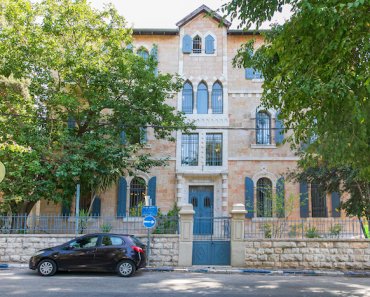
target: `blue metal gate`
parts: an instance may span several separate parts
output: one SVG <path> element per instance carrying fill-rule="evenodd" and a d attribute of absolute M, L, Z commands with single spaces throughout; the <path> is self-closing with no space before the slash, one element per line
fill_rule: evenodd
<path fill-rule="evenodd" d="M 189 201 L 193 206 L 195 212 L 194 219 L 194 225 L 193 234 L 194 238 L 193 243 L 193 257 L 192 261 L 193 265 L 230 265 L 230 218 L 226 217 L 214 217 L 214 202 L 213 187 L 209 186 L 191 186 L 189 189 Z"/>
<path fill-rule="evenodd" d="M 203 222 L 208 225 L 210 221 L 211 228 L 211 232 L 206 234 L 194 234 L 193 245 L 193 257 L 192 261 L 193 265 L 230 265 L 230 235 L 231 219 L 228 217 L 215 217 L 211 218 L 194 218 L 194 226 L 198 225 L 202 226 Z"/>

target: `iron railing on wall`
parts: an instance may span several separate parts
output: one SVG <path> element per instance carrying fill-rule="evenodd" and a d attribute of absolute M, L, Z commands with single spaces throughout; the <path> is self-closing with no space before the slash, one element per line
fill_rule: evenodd
<path fill-rule="evenodd" d="M 131 217 L 121 218 L 105 216 L 84 216 L 77 218 L 73 216 L 49 215 L 42 215 L 38 216 L 28 215 L 14 215 L 10 216 L 0 216 L 0 234 L 76 234 L 76 222 L 78 219 L 78 233 L 82 234 L 102 232 L 106 232 L 124 234 L 147 234 L 148 229 L 143 226 L 143 217 Z M 152 234 L 179 234 L 179 217 L 172 217 L 163 216 L 158 218 L 154 228 L 149 229 Z"/>
<path fill-rule="evenodd" d="M 271 238 L 280 239 L 302 239 L 313 238 L 336 239 L 342 238 L 353 239 L 360 239 L 365 237 L 361 227 L 361 222 L 356 218 L 310 218 L 293 220 L 282 218 L 256 218 L 258 219 L 245 220 L 245 239 L 263 238 L 267 239 Z"/>

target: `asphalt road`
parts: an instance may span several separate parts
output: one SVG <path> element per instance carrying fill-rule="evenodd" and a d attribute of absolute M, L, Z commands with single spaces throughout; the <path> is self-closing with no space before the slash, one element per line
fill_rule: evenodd
<path fill-rule="evenodd" d="M 9 270 L 0 270 L 0 297 L 14 296 L 41 297 L 70 296 L 88 297 L 103 296 L 144 296 L 149 297 L 190 296 L 199 295 L 224 297 L 229 296 L 281 296 L 285 297 L 294 296 L 323 296 L 327 297 L 334 296 L 353 296 L 370 297 L 370 278 L 353 278 L 322 276 L 279 276 L 244 274 L 228 274 L 161 272 L 139 272 L 132 278 L 121 278 L 114 274 L 94 273 L 59 273 L 52 277 L 39 277 L 36 272 L 26 269 L 11 269 Z"/>

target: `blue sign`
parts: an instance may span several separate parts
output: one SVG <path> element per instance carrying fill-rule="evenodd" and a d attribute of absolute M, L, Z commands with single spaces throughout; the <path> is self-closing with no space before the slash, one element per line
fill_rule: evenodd
<path fill-rule="evenodd" d="M 143 221 L 143 223 L 144 227 L 149 228 L 153 228 L 155 226 L 156 222 L 156 221 L 155 217 L 151 216 L 146 216 Z"/>
<path fill-rule="evenodd" d="M 143 206 L 142 209 L 142 215 L 143 217 L 150 216 L 157 216 L 158 212 L 158 207 L 156 206 Z"/>

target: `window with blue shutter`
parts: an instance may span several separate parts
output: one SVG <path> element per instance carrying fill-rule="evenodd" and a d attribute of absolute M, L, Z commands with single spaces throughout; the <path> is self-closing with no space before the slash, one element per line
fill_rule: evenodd
<path fill-rule="evenodd" d="M 205 39 L 205 53 L 208 54 L 214 54 L 215 52 L 215 40 L 212 35 L 207 35 Z"/>
<path fill-rule="evenodd" d="M 276 116 L 275 127 L 275 143 L 278 144 L 282 144 L 284 139 L 284 132 L 283 121 L 279 119 L 280 115 L 280 112 L 278 112 Z"/>
<path fill-rule="evenodd" d="M 92 216 L 100 216 L 101 212 L 101 199 L 97 196 L 96 196 L 93 201 L 92 210 Z"/>
<path fill-rule="evenodd" d="M 217 82 L 213 84 L 212 91 L 212 113 L 215 114 L 222 114 L 223 112 L 223 91 L 221 83 Z"/>
<path fill-rule="evenodd" d="M 280 177 L 277 181 L 276 188 L 276 196 L 277 194 L 276 203 L 276 208 L 277 216 L 282 218 L 285 217 L 285 186 L 284 177 Z"/>
<path fill-rule="evenodd" d="M 202 38 L 198 35 L 197 35 L 193 38 L 192 47 L 193 53 L 198 54 L 202 53 Z"/>
<path fill-rule="evenodd" d="M 258 111 L 256 114 L 256 143 L 259 144 L 266 145 L 271 144 L 271 119 L 269 114 L 265 111 Z"/>
<path fill-rule="evenodd" d="M 124 131 L 123 130 L 120 134 L 120 141 L 122 145 L 126 144 L 126 132 Z"/>
<path fill-rule="evenodd" d="M 309 217 L 309 210 L 308 191 L 308 184 L 305 182 L 301 182 L 300 185 L 300 216 L 301 218 L 305 218 Z"/>
<path fill-rule="evenodd" d="M 149 55 L 148 51 L 144 48 L 142 48 L 138 50 L 137 53 L 137 54 L 145 60 L 148 60 L 149 56 Z"/>
<path fill-rule="evenodd" d="M 153 177 L 149 179 L 148 186 L 148 196 L 150 196 L 151 201 L 152 205 L 156 205 L 156 177 Z"/>
<path fill-rule="evenodd" d="M 146 144 L 147 142 L 147 128 L 145 127 L 140 127 L 140 143 L 142 144 Z"/>
<path fill-rule="evenodd" d="M 340 217 L 340 209 L 339 211 L 340 203 L 340 193 L 336 192 L 332 192 L 334 193 L 331 193 L 332 211 L 332 216 L 335 217 Z"/>
<path fill-rule="evenodd" d="M 202 82 L 198 85 L 197 94 L 197 113 L 200 114 L 207 114 L 208 112 L 208 90 L 206 84 Z"/>
<path fill-rule="evenodd" d="M 245 78 L 248 79 L 253 79 L 254 77 L 254 69 L 252 68 L 246 68 L 245 71 Z"/>
<path fill-rule="evenodd" d="M 187 114 L 192 114 L 193 112 L 193 87 L 191 83 L 189 82 L 185 82 L 182 92 L 182 111 Z"/>
<path fill-rule="evenodd" d="M 192 51 L 192 42 L 193 44 L 191 36 L 187 35 L 186 34 L 183 38 L 182 43 L 182 50 L 184 54 L 190 54 Z"/>
<path fill-rule="evenodd" d="M 125 178 L 123 177 L 119 178 L 118 189 L 117 210 L 117 217 L 119 218 L 126 217 L 126 213 L 127 193 L 127 182 Z"/>
<path fill-rule="evenodd" d="M 267 178 L 261 178 L 257 181 L 256 194 L 256 201 L 257 205 L 256 209 L 257 213 L 257 217 L 272 217 L 272 181 Z"/>
<path fill-rule="evenodd" d="M 69 129 L 74 129 L 76 125 L 76 122 L 74 117 L 70 115 L 68 116 L 67 125 Z"/>
<path fill-rule="evenodd" d="M 158 49 L 157 45 L 154 45 L 150 52 L 151 57 L 158 63 Z M 158 64 L 154 70 L 154 73 L 156 77 L 158 74 Z"/>
<path fill-rule="evenodd" d="M 251 178 L 247 177 L 245 177 L 245 207 L 247 211 L 246 218 L 253 218 L 254 216 L 254 186 L 253 181 Z"/>
<path fill-rule="evenodd" d="M 133 52 L 133 45 L 132 44 L 128 44 L 126 47 L 126 50 L 132 52 Z"/>

